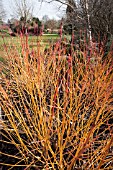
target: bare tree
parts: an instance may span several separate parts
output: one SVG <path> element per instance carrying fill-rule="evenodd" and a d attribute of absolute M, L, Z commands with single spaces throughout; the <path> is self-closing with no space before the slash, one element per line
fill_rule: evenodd
<path fill-rule="evenodd" d="M 31 1 L 31 3 L 27 0 L 15 0 L 14 3 L 14 15 L 20 19 L 24 29 L 25 29 L 26 34 L 27 32 L 27 25 L 28 19 L 29 21 L 32 17 L 33 13 L 33 5 Z"/>
<path fill-rule="evenodd" d="M 76 9 L 77 9 L 76 2 L 73 0 L 68 0 L 68 2 L 66 10 L 66 21 L 70 26 L 71 28 L 69 29 L 74 29 L 74 27 L 76 23 L 76 14 L 77 16 Z"/>
<path fill-rule="evenodd" d="M 82 29 L 82 28 L 87 30 L 88 35 L 90 39 L 91 41 L 93 33 L 97 38 L 100 33 L 101 38 L 102 37 L 106 34 L 112 34 L 113 36 L 113 0 L 107 0 L 109 1 L 103 0 L 50 0 L 49 2 L 56 1 L 67 6 L 66 11 L 66 24 L 70 24 L 73 28 L 74 27 L 78 28 L 78 30 Z"/>
<path fill-rule="evenodd" d="M 2 21 L 4 19 L 5 15 L 5 11 L 3 7 L 2 0 L 0 0 L 0 21 Z"/>
<path fill-rule="evenodd" d="M 96 1 L 94 8 L 93 6 L 93 13 L 91 15 L 91 21 L 92 29 L 96 31 L 93 31 L 98 34 L 100 31 L 100 35 L 103 36 L 103 34 L 113 34 L 113 9 L 112 11 L 113 7 L 113 1 L 111 0 L 108 1 L 104 0 L 98 0 L 98 4 Z"/>

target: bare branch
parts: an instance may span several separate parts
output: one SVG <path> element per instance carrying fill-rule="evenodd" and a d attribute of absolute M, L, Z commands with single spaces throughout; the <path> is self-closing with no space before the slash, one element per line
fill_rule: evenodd
<path fill-rule="evenodd" d="M 3 20 L 5 16 L 6 16 L 5 11 L 3 7 L 2 0 L 0 0 L 0 21 Z"/>

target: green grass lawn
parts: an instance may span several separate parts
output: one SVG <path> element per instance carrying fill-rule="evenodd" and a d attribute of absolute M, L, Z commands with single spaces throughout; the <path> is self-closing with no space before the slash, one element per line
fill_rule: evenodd
<path fill-rule="evenodd" d="M 60 36 L 57 34 L 45 34 L 41 36 L 28 36 L 29 42 L 30 43 L 36 43 L 38 41 L 42 41 L 43 43 L 47 43 L 47 44 L 51 42 L 55 42 L 56 40 L 60 39 Z M 5 45 L 10 45 L 12 43 L 16 45 L 18 45 L 20 42 L 20 36 L 18 37 L 5 36 L 7 37 L 4 36 L 4 39 L 1 35 L 0 38 L 0 46 L 1 46 L 5 43 L 7 44 Z M 71 38 L 69 37 L 71 36 L 63 36 L 68 38 L 67 39 Z"/>
<path fill-rule="evenodd" d="M 52 44 L 54 44 L 58 39 L 59 41 L 60 37 L 58 34 L 45 34 L 41 36 L 28 36 L 28 41 L 30 49 L 35 48 L 37 48 L 37 42 L 40 42 L 40 45 L 42 49 L 47 48 Z M 17 49 L 20 49 L 21 45 L 21 40 L 20 36 L 13 37 L 9 36 L 3 36 L 5 37 L 0 36 L 0 57 L 4 58 L 3 57 L 3 53 L 7 52 L 6 51 L 6 47 L 8 49 L 15 47 L 17 47 Z M 24 37 L 24 42 L 26 41 L 26 37 Z M 65 37 L 68 39 L 69 39 L 69 36 Z"/>
<path fill-rule="evenodd" d="M 7 53 L 12 54 L 9 52 L 14 50 L 12 49 L 16 50 L 14 49 L 18 50 L 18 53 L 21 53 L 21 47 L 22 43 L 25 44 L 26 40 L 26 35 L 22 40 L 21 42 L 21 37 L 19 36 L 14 37 L 12 36 L 0 36 L 0 63 L 4 61 L 6 56 L 9 54 Z M 48 48 L 53 44 L 60 39 L 60 35 L 56 34 L 44 34 L 41 36 L 28 36 L 28 42 L 30 49 L 35 49 L 33 50 L 37 49 L 38 45 L 38 42 L 40 42 L 40 47 L 42 51 L 46 48 Z M 66 37 L 69 41 L 70 37 L 71 36 L 65 36 L 64 34 L 63 38 Z"/>
<path fill-rule="evenodd" d="M 40 41 L 42 45 L 44 43 L 46 46 L 48 44 L 49 46 L 49 43 L 53 42 L 53 43 L 60 38 L 60 36 L 56 34 L 49 34 L 47 35 L 48 34 L 41 36 L 30 36 L 28 37 L 29 43 L 32 47 L 32 45 L 33 43 L 33 46 L 38 44 L 36 43 L 39 41 Z M 21 44 L 21 42 L 20 37 L 10 37 L 12 36 L 8 37 L 4 37 L 4 38 L 0 36 L 0 50 L 5 46 L 3 45 L 10 46 L 14 45 L 17 46 Z"/>
<path fill-rule="evenodd" d="M 12 55 L 10 54 L 17 50 L 19 55 L 20 52 L 21 54 L 21 48 L 22 50 L 21 46 L 23 42 L 24 45 L 26 41 L 26 37 L 25 36 L 23 40 L 22 38 L 22 42 L 20 36 L 13 37 L 11 36 L 0 36 L 0 67 L 5 64 L 5 61 L 8 55 Z M 28 36 L 28 43 L 31 51 L 31 49 L 37 49 L 38 45 L 38 42 L 40 42 L 40 47 L 42 51 L 46 48 L 49 48 L 50 45 L 59 39 L 60 39 L 60 36 L 56 34 L 57 35 L 53 34 L 47 34 L 49 35 L 45 34 L 47 35 L 37 36 Z"/>

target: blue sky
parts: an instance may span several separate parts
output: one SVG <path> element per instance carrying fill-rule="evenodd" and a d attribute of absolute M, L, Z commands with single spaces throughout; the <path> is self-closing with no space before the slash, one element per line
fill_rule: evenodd
<path fill-rule="evenodd" d="M 60 11 L 59 8 L 59 6 L 62 4 L 57 3 L 53 2 L 55 3 L 47 3 L 43 2 L 41 6 L 41 3 L 38 1 L 40 0 L 30 0 L 33 2 L 34 6 L 34 16 L 38 17 L 40 20 L 44 15 L 48 15 L 50 19 L 54 18 L 55 19 L 59 19 L 63 16 L 65 8 L 65 6 L 61 7 Z M 6 11 L 6 17 L 5 21 L 6 20 L 9 18 L 11 18 L 12 11 L 14 10 L 14 1 L 16 0 L 3 0 L 3 4 Z M 29 0 L 28 1 L 29 3 Z"/>

